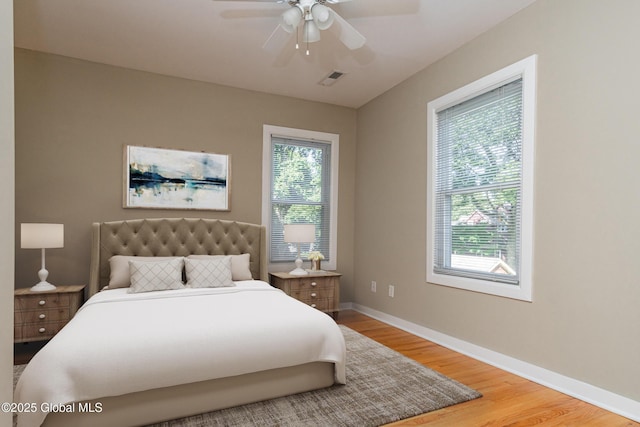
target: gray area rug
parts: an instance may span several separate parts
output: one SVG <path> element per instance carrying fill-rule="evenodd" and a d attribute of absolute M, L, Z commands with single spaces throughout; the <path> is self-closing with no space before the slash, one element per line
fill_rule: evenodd
<path fill-rule="evenodd" d="M 323 389 L 174 420 L 152 425 L 161 427 L 256 426 L 354 426 L 361 427 L 382 425 L 481 397 L 481 394 L 402 355 L 346 327 L 341 325 L 347 346 L 347 385 L 336 385 Z M 22 367 L 15 366 L 14 386 Z"/>

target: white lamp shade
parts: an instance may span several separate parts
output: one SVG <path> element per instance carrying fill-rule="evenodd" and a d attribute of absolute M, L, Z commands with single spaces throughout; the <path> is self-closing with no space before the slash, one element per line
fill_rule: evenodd
<path fill-rule="evenodd" d="M 312 6 L 311 12 L 313 19 L 317 26 L 321 30 L 326 30 L 333 24 L 334 18 L 332 10 L 326 6 L 319 3 L 317 3 Z"/>
<path fill-rule="evenodd" d="M 288 243 L 308 243 L 315 242 L 315 224 L 284 224 L 284 241 Z"/>
<path fill-rule="evenodd" d="M 312 20 L 308 20 L 304 22 L 303 35 L 302 41 L 306 43 L 311 43 L 319 41 L 321 39 L 320 35 L 320 31 L 316 23 Z"/>
<path fill-rule="evenodd" d="M 296 29 L 302 18 L 302 11 L 297 7 L 292 7 L 286 11 L 281 15 L 280 24 L 285 31 L 292 33 Z"/>
<path fill-rule="evenodd" d="M 27 249 L 60 248 L 64 247 L 64 224 L 23 223 L 21 226 L 21 248 Z"/>

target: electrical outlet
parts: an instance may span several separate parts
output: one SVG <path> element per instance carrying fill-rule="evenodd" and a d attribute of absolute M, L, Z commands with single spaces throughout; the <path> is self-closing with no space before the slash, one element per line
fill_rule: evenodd
<path fill-rule="evenodd" d="M 374 292 L 375 293 L 377 289 L 376 290 L 377 286 L 377 285 L 376 281 L 371 281 L 371 292 Z"/>
<path fill-rule="evenodd" d="M 393 285 L 389 285 L 388 292 L 389 297 L 394 297 L 395 290 L 395 286 Z"/>

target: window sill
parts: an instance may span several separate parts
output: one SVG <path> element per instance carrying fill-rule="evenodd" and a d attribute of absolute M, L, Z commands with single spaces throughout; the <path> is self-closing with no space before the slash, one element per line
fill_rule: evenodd
<path fill-rule="evenodd" d="M 483 280 L 439 274 L 431 272 L 427 272 L 427 283 L 439 285 L 481 293 L 502 297 L 524 301 L 528 302 L 532 302 L 532 297 L 531 286 L 526 283 L 522 283 L 519 285 L 513 285 Z"/>

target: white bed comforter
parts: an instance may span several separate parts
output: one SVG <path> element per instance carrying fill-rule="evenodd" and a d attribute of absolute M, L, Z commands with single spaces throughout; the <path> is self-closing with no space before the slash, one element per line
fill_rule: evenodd
<path fill-rule="evenodd" d="M 116 289 L 97 293 L 85 303 L 75 316 L 28 364 L 17 385 L 14 397 L 15 402 L 35 403 L 39 409 L 43 404 L 63 404 L 200 381 L 320 361 L 335 362 L 336 382 L 345 383 L 345 345 L 342 333 L 330 317 L 295 300 L 264 282 L 245 281 L 232 288 L 187 289 L 135 294 L 128 294 L 126 289 Z M 47 415 L 39 410 L 34 413 L 23 413 L 18 416 L 18 427 L 39 426 Z"/>

